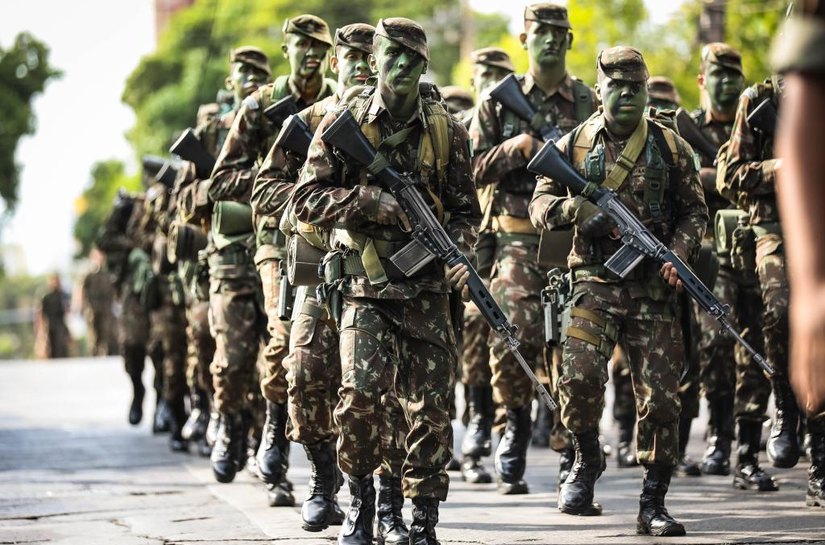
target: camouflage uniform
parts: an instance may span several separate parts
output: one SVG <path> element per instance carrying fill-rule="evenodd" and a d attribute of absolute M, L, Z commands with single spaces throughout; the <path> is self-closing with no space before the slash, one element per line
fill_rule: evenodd
<path fill-rule="evenodd" d="M 70 335 L 65 320 L 67 304 L 67 294 L 59 287 L 59 279 L 57 286 L 42 297 L 40 304 L 40 315 L 44 323 L 47 341 L 47 358 L 64 358 L 69 356 L 69 345 Z"/>
<path fill-rule="evenodd" d="M 83 303 L 83 310 L 87 325 L 89 352 L 95 356 L 102 356 L 113 355 L 117 353 L 116 340 L 114 328 L 116 322 L 113 310 L 114 296 L 113 280 L 109 272 L 104 269 L 98 269 L 88 273 L 84 278 L 82 283 Z"/>

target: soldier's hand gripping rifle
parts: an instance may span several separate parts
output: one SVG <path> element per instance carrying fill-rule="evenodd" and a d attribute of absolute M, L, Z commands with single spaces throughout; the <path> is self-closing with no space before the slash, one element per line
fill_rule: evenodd
<path fill-rule="evenodd" d="M 469 271 L 467 286 L 472 300 L 490 325 L 504 340 L 506 344 L 530 379 L 541 400 L 552 410 L 557 409 L 557 404 L 537 378 L 518 350 L 519 342 L 515 336 L 516 326 L 510 323 L 467 258 L 461 252 L 438 221 L 409 176 L 400 174 L 379 157 L 377 152 L 366 138 L 349 110 L 345 110 L 322 134 L 322 140 L 341 151 L 366 168 L 397 200 L 413 226 L 413 241 L 390 259 L 406 274 L 413 274 L 435 257 L 451 267 L 462 263 Z M 399 254 L 403 256 L 417 254 L 422 250 L 430 257 L 409 266 L 394 260 Z"/>
<path fill-rule="evenodd" d="M 660 264 L 671 263 L 689 296 L 695 300 L 703 310 L 715 318 L 721 325 L 723 330 L 732 335 L 753 357 L 768 376 L 773 377 L 776 371 L 765 358 L 751 347 L 733 327 L 727 317 L 729 307 L 721 303 L 696 275 L 686 263 L 660 241 L 655 236 L 624 204 L 613 191 L 600 187 L 593 188 L 565 159 L 558 148 L 552 143 L 547 143 L 529 163 L 527 169 L 531 172 L 551 178 L 566 187 L 575 195 L 582 195 L 598 206 L 615 222 L 622 237 L 623 246 L 605 262 L 605 267 L 622 279 L 646 257 L 652 258 Z"/>
<path fill-rule="evenodd" d="M 545 142 L 555 141 L 563 136 L 559 128 L 546 122 L 544 118 L 526 98 L 515 75 L 509 74 L 490 91 L 490 96 L 521 119 L 529 123 L 532 130 L 540 134 Z"/>
<path fill-rule="evenodd" d="M 282 147 L 295 153 L 301 157 L 306 158 L 308 154 L 308 149 L 313 136 L 305 122 L 297 115 L 294 114 L 286 118 L 280 131 L 273 145 Z"/>
<path fill-rule="evenodd" d="M 207 150 L 192 128 L 187 128 L 169 149 L 170 153 L 177 155 L 183 159 L 194 164 L 198 178 L 204 180 L 210 178 L 215 164 L 216 160 Z"/>

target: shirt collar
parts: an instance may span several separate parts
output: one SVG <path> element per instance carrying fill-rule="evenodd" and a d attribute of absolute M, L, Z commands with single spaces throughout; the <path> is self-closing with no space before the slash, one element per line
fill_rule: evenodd
<path fill-rule="evenodd" d="M 568 102 L 574 102 L 575 100 L 573 93 L 573 80 L 566 72 L 561 82 L 554 92 L 549 95 L 545 95 L 543 91 L 538 87 L 532 75 L 528 72 L 524 77 L 522 88 L 525 94 L 529 95 L 535 88 L 541 93 L 545 100 L 553 95 L 558 94 Z"/>
<path fill-rule="evenodd" d="M 377 118 L 386 112 L 387 110 L 380 93 L 376 87 L 376 90 L 372 93 L 370 98 L 371 102 L 368 109 L 367 122 L 371 123 Z M 424 114 L 422 101 L 420 95 L 419 96 L 414 111 L 410 118 L 405 123 L 405 125 L 409 125 L 418 119 L 426 129 L 427 125 L 426 118 Z M 386 115 L 389 115 L 388 111 Z"/>

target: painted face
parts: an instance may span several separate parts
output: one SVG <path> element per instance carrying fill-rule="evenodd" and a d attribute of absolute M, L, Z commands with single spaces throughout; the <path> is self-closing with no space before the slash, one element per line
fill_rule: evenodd
<path fill-rule="evenodd" d="M 735 70 L 715 64 L 709 64 L 704 75 L 704 85 L 711 103 L 713 109 L 719 111 L 729 110 L 735 107 L 744 88 L 744 78 L 740 73 Z"/>
<path fill-rule="evenodd" d="M 567 53 L 571 45 L 569 29 L 539 22 L 533 22 L 526 32 L 526 37 L 524 44 L 529 56 L 533 62 L 540 66 L 545 65 L 552 65 L 565 62 Z"/>
<path fill-rule="evenodd" d="M 504 68 L 480 64 L 474 64 L 472 70 L 472 84 L 477 94 L 479 95 L 488 88 L 493 86 L 507 76 L 510 72 Z"/>
<path fill-rule="evenodd" d="M 351 48 L 344 46 L 338 46 L 336 54 L 336 68 L 338 75 L 338 84 L 344 88 L 348 88 L 357 85 L 363 85 L 372 74 L 368 61 L 368 54 L 360 50 Z"/>
<path fill-rule="evenodd" d="M 254 66 L 240 62 L 235 62 L 232 67 L 232 71 L 227 81 L 227 86 L 234 94 L 238 99 L 242 99 L 249 95 L 268 80 L 267 74 Z"/>
<path fill-rule="evenodd" d="M 648 101 L 648 92 L 646 83 L 612 79 L 604 76 L 599 82 L 598 91 L 604 107 L 604 114 L 609 126 L 626 131 L 634 129 L 642 118 Z"/>
<path fill-rule="evenodd" d="M 658 110 L 678 110 L 678 105 L 671 101 L 663 99 L 657 99 L 651 97 L 648 104 Z"/>
<path fill-rule="evenodd" d="M 303 79 L 310 79 L 317 74 L 322 74 L 326 72 L 328 65 L 328 54 L 329 46 L 325 43 L 319 41 L 297 33 L 289 33 L 286 38 L 286 42 L 283 49 L 289 61 L 291 69 L 293 75 Z"/>
<path fill-rule="evenodd" d="M 391 93 L 400 96 L 407 96 L 418 88 L 420 78 L 426 72 L 427 62 L 417 53 L 392 40 L 386 39 L 380 39 L 376 45 L 374 55 L 375 66 L 382 86 Z"/>

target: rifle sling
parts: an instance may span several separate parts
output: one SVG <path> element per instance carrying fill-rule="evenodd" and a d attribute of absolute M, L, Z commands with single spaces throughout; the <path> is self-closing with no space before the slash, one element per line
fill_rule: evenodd
<path fill-rule="evenodd" d="M 635 165 L 647 141 L 648 125 L 643 119 L 633 133 L 608 174 L 602 186 L 614 192 L 620 188 Z"/>

